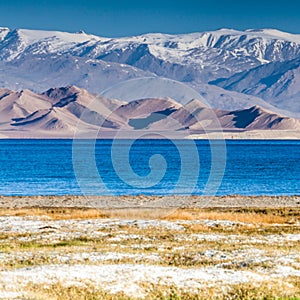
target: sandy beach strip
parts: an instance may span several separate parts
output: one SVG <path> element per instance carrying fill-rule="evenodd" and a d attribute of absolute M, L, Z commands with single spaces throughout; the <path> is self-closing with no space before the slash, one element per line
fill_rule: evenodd
<path fill-rule="evenodd" d="M 204 197 L 205 196 L 147 196 L 143 195 L 135 196 L 83 196 L 68 195 L 64 196 L 0 196 L 0 208 L 25 208 L 38 207 L 42 208 L 49 207 L 101 208 L 103 209 L 118 208 L 205 208 L 222 208 L 239 207 L 243 208 L 252 207 L 256 207 L 260 208 L 265 207 L 273 208 L 280 207 L 300 207 L 300 195 L 288 196 L 240 196 L 242 195 Z"/>

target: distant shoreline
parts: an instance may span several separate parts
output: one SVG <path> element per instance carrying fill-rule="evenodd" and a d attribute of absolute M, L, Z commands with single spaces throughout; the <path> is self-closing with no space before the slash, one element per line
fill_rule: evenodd
<path fill-rule="evenodd" d="M 10 132 L 9 134 L 0 131 L 0 140 L 19 140 L 40 139 L 45 140 L 49 139 L 53 140 L 57 139 L 58 140 L 64 139 L 69 140 L 81 140 L 98 139 L 96 140 L 123 139 L 133 140 L 140 139 L 156 139 L 161 140 L 161 139 L 196 140 L 300 140 L 300 131 L 286 130 L 252 130 L 250 131 L 234 131 L 212 132 L 192 132 L 188 135 L 179 133 L 167 132 L 149 132 L 145 131 L 123 132 L 121 134 L 118 132 L 101 132 L 99 135 L 91 133 L 77 135 L 61 134 L 54 135 L 40 134 L 31 134 L 27 133 L 20 134 L 20 132 Z"/>

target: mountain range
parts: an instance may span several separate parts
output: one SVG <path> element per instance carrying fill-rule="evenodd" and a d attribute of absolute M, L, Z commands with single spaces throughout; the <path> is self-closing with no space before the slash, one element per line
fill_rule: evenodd
<path fill-rule="evenodd" d="M 102 96 L 96 96 L 83 89 L 73 86 L 57 88 L 52 88 L 42 93 L 38 94 L 28 90 L 16 91 L 5 89 L 0 89 L 0 132 L 2 137 L 24 138 L 29 137 L 72 137 L 79 129 L 82 136 L 87 137 L 91 134 L 98 133 L 111 136 L 118 131 L 130 133 L 140 131 L 151 133 L 156 132 L 176 132 L 187 136 L 193 134 L 224 130 L 234 132 L 253 130 L 300 130 L 300 120 L 280 115 L 266 110 L 258 106 L 232 111 L 212 109 L 198 99 L 193 99 L 184 105 L 170 98 L 146 98 L 128 102 L 117 100 L 108 99 Z"/>
<path fill-rule="evenodd" d="M 156 33 L 137 36 L 117 38 L 106 38 L 88 34 L 81 31 L 73 33 L 19 29 L 0 28 L 0 87 L 16 90 L 27 89 L 40 93 L 53 87 L 74 85 L 97 94 L 121 82 L 136 78 L 167 78 L 181 82 L 196 90 L 204 101 L 213 108 L 224 110 L 238 110 L 258 105 L 265 109 L 291 117 L 300 117 L 300 82 L 299 69 L 300 47 L 300 35 L 287 33 L 272 29 L 238 31 L 230 29 L 222 29 L 208 32 L 174 35 Z M 118 99 L 129 99 L 130 89 L 118 90 Z M 161 97 L 170 96 L 161 91 Z M 185 99 L 184 104 L 191 99 Z"/>
<path fill-rule="evenodd" d="M 230 29 L 224 29 L 208 32 L 174 35 L 156 33 L 137 36 L 117 38 L 106 38 L 88 34 L 81 31 L 74 33 L 51 31 L 0 28 L 0 130 L 3 137 L 56 136 L 73 136 L 79 121 L 83 132 L 102 132 L 129 131 L 163 131 L 184 132 L 188 135 L 206 131 L 217 131 L 222 129 L 233 132 L 263 130 L 286 130 L 299 131 L 300 103 L 300 35 L 287 33 L 272 29 L 238 31 Z"/>

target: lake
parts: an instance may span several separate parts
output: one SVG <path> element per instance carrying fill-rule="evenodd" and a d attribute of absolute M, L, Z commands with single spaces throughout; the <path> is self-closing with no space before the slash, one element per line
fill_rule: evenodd
<path fill-rule="evenodd" d="M 300 141 L 231 141 L 221 142 L 175 140 L 177 141 L 161 140 L 124 140 L 120 141 L 106 140 L 90 141 L 86 140 L 78 141 L 74 144 L 72 140 L 0 140 L 0 195 L 63 195 L 68 194 L 79 195 L 83 194 L 102 195 L 127 195 L 146 194 L 159 195 L 182 194 L 205 194 L 230 195 L 234 194 L 249 195 L 300 195 Z"/>

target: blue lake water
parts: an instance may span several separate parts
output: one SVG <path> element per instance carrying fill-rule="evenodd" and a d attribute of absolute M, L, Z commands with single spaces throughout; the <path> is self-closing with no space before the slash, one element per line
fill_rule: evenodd
<path fill-rule="evenodd" d="M 111 194 L 121 195 L 150 194 L 164 195 L 169 194 L 207 194 L 216 192 L 217 195 L 239 194 L 246 195 L 300 195 L 300 141 L 227 141 L 226 145 L 216 142 L 212 145 L 207 141 L 182 141 L 156 140 L 120 141 L 113 146 L 113 140 L 97 140 L 94 149 L 91 141 L 81 141 L 75 148 L 75 154 L 72 140 L 0 140 L 0 195 L 37 195 L 92 194 L 98 195 Z M 156 161 L 151 162 L 152 155 L 156 155 Z M 124 149 L 130 149 L 128 156 Z M 93 168 L 97 170 L 97 174 L 93 173 Z M 92 156 L 90 152 L 93 147 Z M 128 167 L 132 168 L 131 172 Z"/>

